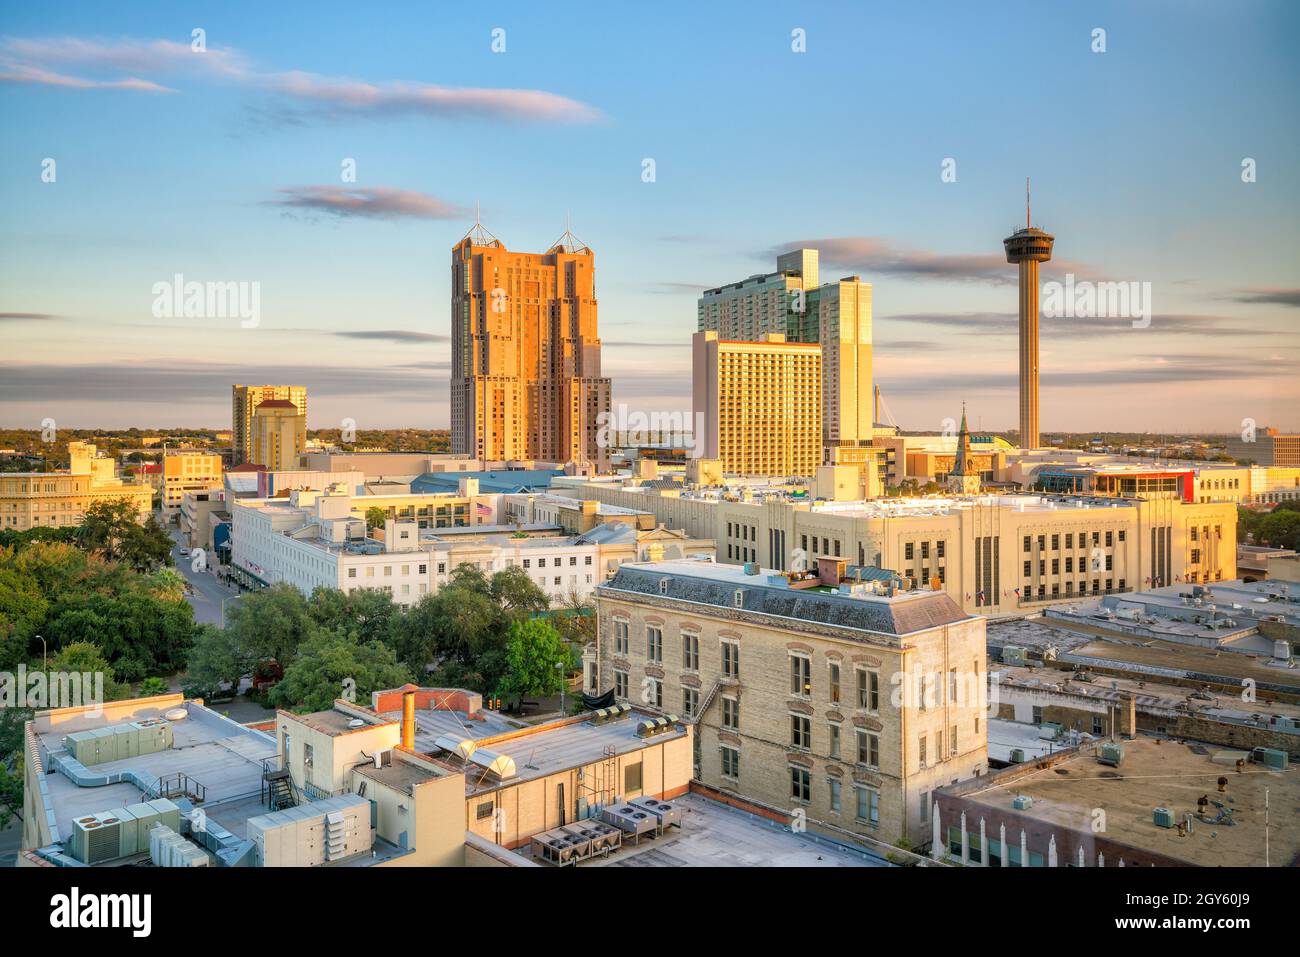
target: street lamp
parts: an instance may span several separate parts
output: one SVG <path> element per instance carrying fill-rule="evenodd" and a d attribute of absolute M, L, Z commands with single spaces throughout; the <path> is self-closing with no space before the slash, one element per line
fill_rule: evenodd
<path fill-rule="evenodd" d="M 561 717 L 567 716 L 565 693 L 565 683 L 564 662 L 557 661 L 555 664 L 556 669 L 561 671 Z"/>
<path fill-rule="evenodd" d="M 42 636 L 38 635 L 35 637 L 42 641 L 43 651 L 43 670 L 48 672 L 48 663 L 47 644 L 46 639 Z"/>
<path fill-rule="evenodd" d="M 224 629 L 225 625 L 225 609 L 226 603 L 233 600 L 237 600 L 242 597 L 242 593 L 231 596 L 222 599 L 220 609 L 220 627 Z"/>

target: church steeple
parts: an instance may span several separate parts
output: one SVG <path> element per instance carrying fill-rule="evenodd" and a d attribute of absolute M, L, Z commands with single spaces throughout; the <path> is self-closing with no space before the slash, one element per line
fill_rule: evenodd
<path fill-rule="evenodd" d="M 980 491 L 980 474 L 972 455 L 971 440 L 967 422 L 965 403 L 963 402 L 962 418 L 956 447 L 953 467 L 948 477 L 948 487 L 953 492 L 974 493 Z"/>

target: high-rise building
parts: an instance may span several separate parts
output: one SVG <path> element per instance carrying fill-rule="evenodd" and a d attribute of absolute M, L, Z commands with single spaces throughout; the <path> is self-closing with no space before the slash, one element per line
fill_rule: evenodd
<path fill-rule="evenodd" d="M 304 419 L 304 427 L 307 413 L 307 391 L 304 386 L 284 385 L 273 385 L 251 386 L 236 384 L 232 386 L 232 466 L 250 461 L 254 411 L 261 402 L 269 400 L 282 400 L 292 402 Z"/>
<path fill-rule="evenodd" d="M 282 471 L 300 468 L 300 457 L 306 449 L 306 417 L 291 400 L 270 399 L 260 402 L 254 411 L 249 456 L 250 463 L 266 466 L 267 471 Z"/>
<path fill-rule="evenodd" d="M 822 439 L 824 461 L 843 459 L 837 450 L 868 447 L 873 440 L 872 337 L 872 287 L 857 275 L 819 285 L 819 257 L 816 249 L 800 249 L 778 256 L 776 271 L 705 291 L 698 302 L 697 329 L 716 332 L 724 340 L 757 341 L 770 332 L 784 335 L 789 342 L 820 344 L 822 357 Z"/>
<path fill-rule="evenodd" d="M 611 405 L 611 380 L 602 377 L 593 251 L 567 232 L 543 254 L 511 252 L 478 223 L 452 250 L 452 321 L 451 452 L 489 460 L 532 460 L 593 465 L 602 472 L 609 467 L 609 451 L 600 443 L 601 428 L 607 424 Z"/>
<path fill-rule="evenodd" d="M 1015 232 L 1003 241 L 1008 262 L 1019 265 L 1019 443 L 1022 449 L 1032 450 L 1039 447 L 1039 308 L 1038 263 L 1051 260 L 1054 237 L 1043 230 L 1032 226 L 1029 213 L 1027 184 L 1026 227 Z"/>
<path fill-rule="evenodd" d="M 698 440 L 701 458 L 720 460 L 724 471 L 748 475 L 813 476 L 822 461 L 821 399 L 822 381 L 821 347 L 812 343 L 789 343 L 781 333 L 766 333 L 759 342 L 721 340 L 717 332 L 697 332 L 693 338 L 693 389 L 694 421 L 703 428 Z"/>
<path fill-rule="evenodd" d="M 1300 434 L 1284 434 L 1274 428 L 1258 428 L 1244 432 L 1240 440 L 1231 437 L 1227 444 L 1227 453 L 1240 461 L 1247 461 L 1263 466 L 1300 467 Z"/>

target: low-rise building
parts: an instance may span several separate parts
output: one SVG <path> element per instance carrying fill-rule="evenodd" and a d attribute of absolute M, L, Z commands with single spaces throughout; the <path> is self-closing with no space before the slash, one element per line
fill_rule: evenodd
<path fill-rule="evenodd" d="M 164 457 L 161 493 L 161 505 L 164 517 L 171 517 L 180 511 L 186 493 L 207 493 L 221 488 L 223 484 L 223 472 L 221 455 L 194 450 L 169 451 Z"/>
<path fill-rule="evenodd" d="M 791 809 L 833 831 L 918 843 L 928 837 L 931 792 L 944 784 L 982 774 L 987 767 L 985 715 L 985 619 L 966 614 L 943 592 L 887 593 L 866 585 L 831 588 L 776 572 L 700 561 L 668 561 L 626 565 L 596 591 L 598 641 L 585 663 L 588 693 L 613 692 L 616 700 L 688 717 L 697 727 L 696 777 L 706 786 L 789 813 Z"/>
<path fill-rule="evenodd" d="M 93 444 L 75 441 L 70 443 L 70 471 L 0 473 L 0 529 L 23 531 L 36 527 L 66 527 L 79 525 L 92 504 L 109 501 L 129 502 L 142 520 L 151 512 L 154 488 L 147 484 L 123 482 L 117 475 L 115 459 L 99 454 Z"/>

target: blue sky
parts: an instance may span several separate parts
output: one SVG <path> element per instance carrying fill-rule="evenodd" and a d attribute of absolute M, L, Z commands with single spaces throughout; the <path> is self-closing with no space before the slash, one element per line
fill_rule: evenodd
<path fill-rule="evenodd" d="M 822 249 L 823 279 L 856 273 L 874 284 L 876 369 L 890 411 L 904 428 L 935 429 L 964 402 L 985 429 L 1015 426 L 1014 272 L 1002 259 L 1001 239 L 1023 220 L 1024 177 L 1033 176 L 1034 221 L 1056 234 L 1056 264 L 1042 276 L 1151 282 L 1153 317 L 1148 329 L 1105 320 L 1043 319 L 1043 429 L 1239 430 L 1241 419 L 1300 428 L 1300 187 L 1296 175 L 1300 82 L 1294 46 L 1300 15 L 1294 3 L 1118 3 L 739 4 L 410 6 L 215 4 L 11 4 L 0 15 L 0 425 L 37 427 L 45 416 L 69 427 L 228 425 L 230 382 L 295 382 L 311 390 L 310 427 L 446 426 L 450 251 L 481 205 L 483 223 L 511 248 L 542 251 L 562 233 L 567 212 L 576 234 L 595 249 L 604 362 L 618 402 L 648 411 L 689 408 L 689 348 L 698 290 L 772 268 L 776 251 L 803 240 Z M 188 280 L 258 282 L 261 320 L 155 317 L 153 286 L 180 273 Z M 793 29 L 806 31 L 806 53 L 791 51 Z M 1255 160 L 1257 181 L 1242 183 L 1241 162 Z M 356 183 L 339 178 L 346 158 L 356 160 Z M 206 52 L 190 49 L 193 29 L 205 30 Z M 956 181 L 941 181 L 944 159 L 956 160 Z M 1104 54 L 1091 51 L 1096 27 L 1106 30 Z M 643 159 L 655 160 L 655 182 L 642 182 Z M 495 28 L 505 30 L 505 53 L 491 50 Z M 44 160 L 55 160 L 55 182 L 41 181 Z"/>

